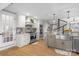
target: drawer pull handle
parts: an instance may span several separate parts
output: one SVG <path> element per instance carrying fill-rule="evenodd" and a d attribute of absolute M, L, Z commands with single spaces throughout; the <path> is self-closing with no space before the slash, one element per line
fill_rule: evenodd
<path fill-rule="evenodd" d="M 61 43 L 64 44 L 64 42 Z"/>

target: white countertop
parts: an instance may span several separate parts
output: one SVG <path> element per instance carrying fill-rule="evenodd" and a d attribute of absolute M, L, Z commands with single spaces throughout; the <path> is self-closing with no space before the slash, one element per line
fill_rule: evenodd
<path fill-rule="evenodd" d="M 21 38 L 22 37 L 29 37 L 30 35 L 30 33 L 25 33 L 21 34 L 17 34 L 17 37 Z"/>

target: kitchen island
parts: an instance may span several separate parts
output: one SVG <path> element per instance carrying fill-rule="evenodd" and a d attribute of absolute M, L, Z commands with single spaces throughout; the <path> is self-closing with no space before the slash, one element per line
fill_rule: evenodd
<path fill-rule="evenodd" d="M 17 37 L 16 42 L 16 46 L 21 47 L 22 47 L 29 44 L 30 42 L 30 33 L 25 33 L 21 34 L 18 34 Z"/>

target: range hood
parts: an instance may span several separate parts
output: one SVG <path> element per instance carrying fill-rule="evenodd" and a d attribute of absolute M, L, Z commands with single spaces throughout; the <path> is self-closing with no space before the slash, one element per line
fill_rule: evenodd
<path fill-rule="evenodd" d="M 30 24 L 31 26 L 33 24 L 33 20 L 31 16 L 26 16 L 26 22 L 25 20 L 26 24 Z"/>

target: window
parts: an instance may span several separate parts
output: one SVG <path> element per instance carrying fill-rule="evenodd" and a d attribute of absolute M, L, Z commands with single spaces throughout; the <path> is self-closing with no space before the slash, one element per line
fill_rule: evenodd
<path fill-rule="evenodd" d="M 13 26 L 14 22 L 14 17 L 10 15 L 2 14 L 2 22 L 3 34 L 3 39 L 4 37 L 3 42 L 4 43 L 8 42 L 13 41 L 13 32 L 14 24 Z"/>

